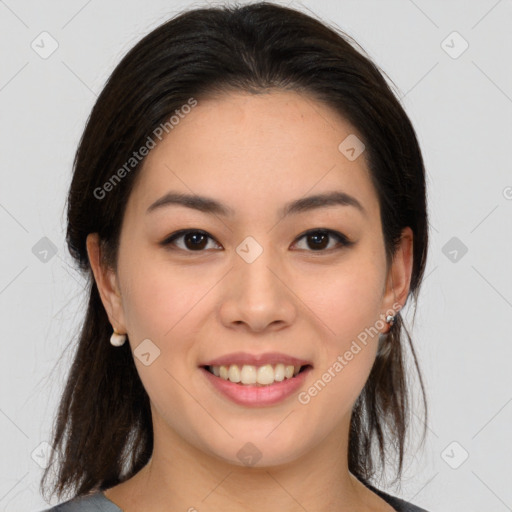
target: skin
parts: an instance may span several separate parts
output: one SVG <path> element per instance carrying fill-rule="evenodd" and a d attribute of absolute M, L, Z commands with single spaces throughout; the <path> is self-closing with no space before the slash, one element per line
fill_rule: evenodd
<path fill-rule="evenodd" d="M 412 264 L 412 230 L 405 227 L 399 250 L 387 271 L 378 199 L 363 155 L 351 162 L 337 148 L 342 140 L 358 131 L 335 112 L 313 98 L 293 92 L 274 91 L 262 94 L 234 93 L 202 100 L 148 155 L 128 202 L 122 226 L 117 270 L 102 264 L 97 234 L 89 234 L 86 247 L 100 294 L 111 323 L 120 333 L 127 333 L 132 352 L 146 338 L 160 349 L 160 356 L 147 367 L 134 357 L 138 372 L 151 401 L 155 448 L 150 462 L 134 477 L 106 491 L 105 495 L 126 512 L 184 510 L 242 512 L 263 510 L 361 512 L 394 510 L 361 483 L 348 471 L 347 452 L 351 409 L 366 382 L 377 352 L 377 335 L 305 406 L 293 395 L 275 406 L 242 407 L 217 394 L 197 366 L 214 358 L 237 351 L 256 353 L 278 351 L 311 361 L 314 367 L 301 391 L 308 390 L 365 329 L 375 325 L 396 303 L 404 305 L 409 290 Z M 349 206 L 325 207 L 279 219 L 276 213 L 285 203 L 305 196 L 339 189 L 359 199 L 367 214 Z M 147 207 L 170 190 L 210 196 L 232 208 L 236 214 L 226 218 L 174 205 L 146 214 Z M 298 235 L 315 228 L 329 228 L 345 235 L 356 244 L 345 248 L 331 237 L 325 249 L 315 250 L 314 242 Z M 158 244 L 180 229 L 201 229 L 211 236 L 201 253 L 182 237 L 171 247 Z M 236 253 L 236 247 L 249 235 L 263 247 L 263 253 L 250 265 Z M 262 453 L 254 466 L 244 465 L 236 454 L 249 441 Z M 379 324 L 382 334 L 389 329 L 389 324 Z"/>

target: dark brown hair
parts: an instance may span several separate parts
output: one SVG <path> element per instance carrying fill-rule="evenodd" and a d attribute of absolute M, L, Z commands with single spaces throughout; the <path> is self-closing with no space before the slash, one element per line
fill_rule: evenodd
<path fill-rule="evenodd" d="M 88 280 L 88 303 L 75 354 L 52 431 L 54 452 L 41 481 L 42 492 L 58 457 L 57 474 L 50 494 L 78 496 L 109 488 L 131 477 L 146 465 L 153 451 L 153 433 L 149 399 L 136 370 L 129 344 L 117 349 L 108 342 L 112 330 L 91 271 L 85 244 L 88 233 L 98 233 L 106 255 L 105 262 L 115 269 L 120 230 L 126 204 L 141 164 L 136 165 L 101 199 L 98 192 L 147 140 L 156 128 L 193 97 L 199 101 L 210 94 L 237 91 L 252 93 L 281 89 L 305 93 L 329 106 L 352 124 L 363 138 L 371 179 L 378 196 L 388 269 L 404 227 L 409 226 L 414 234 L 413 267 L 409 294 L 417 301 L 426 262 L 428 235 L 424 165 L 415 132 L 407 115 L 378 68 L 348 36 L 310 16 L 285 7 L 264 2 L 243 6 L 204 8 L 186 11 L 156 28 L 131 49 L 113 71 L 94 106 L 77 149 L 68 200 L 67 245 L 72 256 Z M 401 334 L 403 328 L 419 379 L 426 419 L 425 391 L 411 339 L 399 312 L 386 340 L 381 344 L 369 378 L 353 409 L 349 442 L 349 471 L 367 483 L 394 453 L 397 479 L 401 476 L 406 434 L 409 426 L 410 402 L 405 349 Z"/>

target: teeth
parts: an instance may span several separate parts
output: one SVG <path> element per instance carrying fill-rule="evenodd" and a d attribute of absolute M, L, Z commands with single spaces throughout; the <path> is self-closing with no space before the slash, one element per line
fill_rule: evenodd
<path fill-rule="evenodd" d="M 237 383 L 241 381 L 241 373 L 237 365 L 231 365 L 227 371 L 227 375 L 228 379 L 232 382 Z"/>
<path fill-rule="evenodd" d="M 269 385 L 275 382 L 282 382 L 285 378 L 289 379 L 297 375 L 300 370 L 301 366 L 285 365 L 280 363 L 275 365 L 268 364 L 260 367 L 249 365 L 243 365 L 241 368 L 235 364 L 227 366 L 225 365 L 208 367 L 209 371 L 216 376 L 228 381 L 249 385 Z"/>
<path fill-rule="evenodd" d="M 240 372 L 240 381 L 243 384 L 256 384 L 258 377 L 258 372 L 255 366 L 244 365 Z M 231 365 L 230 370 L 231 368 L 236 365 Z"/>
<path fill-rule="evenodd" d="M 274 381 L 280 382 L 284 380 L 285 376 L 285 366 L 282 364 L 277 364 L 274 369 Z"/>

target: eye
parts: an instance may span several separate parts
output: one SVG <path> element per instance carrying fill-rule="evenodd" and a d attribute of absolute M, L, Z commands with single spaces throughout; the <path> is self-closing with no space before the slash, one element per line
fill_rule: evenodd
<path fill-rule="evenodd" d="M 309 248 L 314 252 L 318 252 L 334 250 L 353 245 L 354 243 L 341 233 L 328 229 L 314 229 L 306 232 L 299 236 L 296 240 L 306 239 Z M 162 246 L 174 245 L 179 249 L 188 252 L 202 252 L 208 248 L 208 240 L 215 241 L 207 232 L 200 230 L 192 230 L 181 230 L 174 233 L 161 242 Z M 331 241 L 336 240 L 339 246 L 329 247 Z M 182 245 L 178 244 L 177 241 L 182 241 Z"/>
<path fill-rule="evenodd" d="M 175 245 L 180 249 L 190 252 L 200 252 L 207 248 L 208 239 L 215 240 L 207 233 L 200 230 L 181 230 L 171 235 L 160 244 L 164 246 Z M 179 246 L 176 241 L 183 239 L 184 246 Z"/>
<path fill-rule="evenodd" d="M 328 250 L 334 250 L 353 245 L 355 243 L 347 239 L 345 235 L 336 231 L 327 229 L 317 229 L 313 230 L 310 230 L 298 237 L 297 240 L 300 240 L 306 238 L 307 245 L 315 252 Z M 338 247 L 334 246 L 329 247 L 329 242 L 335 239 L 338 243 Z"/>

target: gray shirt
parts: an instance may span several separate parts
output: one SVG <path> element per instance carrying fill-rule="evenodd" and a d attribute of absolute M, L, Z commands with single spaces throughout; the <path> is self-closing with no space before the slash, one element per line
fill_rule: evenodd
<path fill-rule="evenodd" d="M 99 491 L 90 495 L 69 500 L 61 504 L 45 510 L 41 512 L 124 512 L 120 508 L 107 498 L 102 492 Z M 390 495 L 379 490 L 370 485 L 366 484 L 369 488 L 389 504 L 398 512 L 428 512 L 410 503 Z"/>
<path fill-rule="evenodd" d="M 102 492 L 99 491 L 93 494 L 72 499 L 41 512 L 124 512 L 120 508 L 107 498 Z"/>

